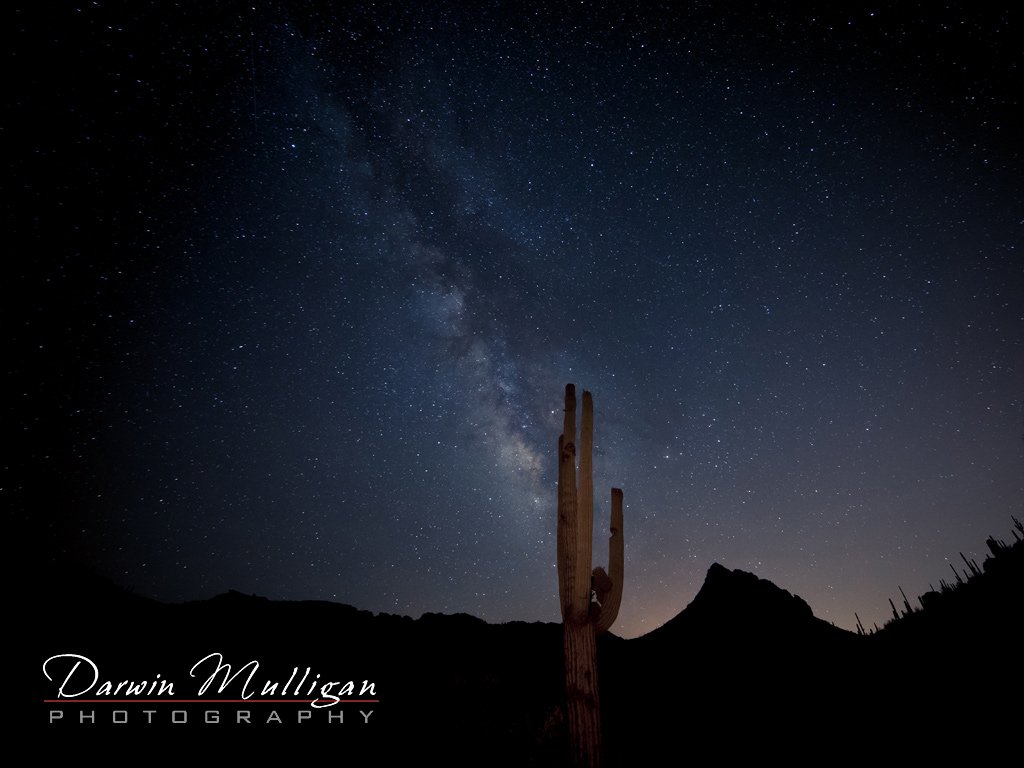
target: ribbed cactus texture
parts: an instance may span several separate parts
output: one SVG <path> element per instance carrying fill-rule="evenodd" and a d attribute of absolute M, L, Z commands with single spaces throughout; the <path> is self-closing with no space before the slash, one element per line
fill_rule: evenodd
<path fill-rule="evenodd" d="M 593 400 L 590 392 L 583 393 L 578 472 L 577 476 L 576 425 L 576 401 L 574 384 L 567 384 L 565 394 L 565 410 L 562 434 L 559 439 L 558 512 L 557 545 L 559 592 L 562 610 L 568 723 L 574 762 L 581 766 L 597 766 L 601 764 L 601 731 L 596 649 L 596 635 L 607 630 L 615 621 L 621 602 L 624 571 L 623 516 L 623 495 L 621 489 L 613 488 L 609 549 L 609 573 L 599 566 L 591 571 L 591 545 L 593 529 Z"/>

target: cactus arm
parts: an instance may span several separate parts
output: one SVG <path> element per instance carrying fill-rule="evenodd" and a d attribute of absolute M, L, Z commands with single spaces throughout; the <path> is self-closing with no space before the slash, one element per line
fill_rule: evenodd
<path fill-rule="evenodd" d="M 565 406 L 563 422 L 563 435 L 567 445 L 572 445 L 573 453 L 575 457 L 576 425 L 576 407 L 575 388 L 573 384 L 567 384 L 565 390 Z M 573 477 L 575 482 L 575 460 L 574 458 Z"/>
<path fill-rule="evenodd" d="M 608 630 L 616 619 L 621 603 L 624 578 L 624 545 L 623 522 L 623 494 L 621 489 L 613 488 L 611 492 L 612 504 L 609 545 L 609 566 L 611 587 L 602 600 L 600 611 L 595 624 L 595 631 L 599 634 Z"/>
<path fill-rule="evenodd" d="M 577 490 L 577 511 L 575 581 L 575 592 L 573 596 L 573 608 L 577 615 L 586 616 L 589 612 L 591 597 L 591 558 L 593 530 L 593 471 L 592 466 L 593 438 L 593 399 L 590 391 L 584 391 L 583 396 L 579 451 L 579 468 Z"/>
<path fill-rule="evenodd" d="M 557 521 L 557 567 L 560 608 L 564 619 L 571 610 L 573 579 L 573 572 L 566 566 L 569 560 L 568 543 L 575 540 L 575 533 L 571 527 L 571 517 L 569 510 L 574 500 L 575 489 L 567 481 L 567 464 L 574 464 L 570 451 L 566 450 L 564 433 L 558 437 L 558 460 Z"/>
<path fill-rule="evenodd" d="M 557 542 L 559 586 L 563 620 L 575 623 L 586 619 L 589 602 L 589 545 L 585 561 L 585 578 L 579 579 L 581 555 L 579 544 L 579 522 L 576 475 L 575 421 L 576 411 L 575 388 L 570 383 L 566 387 L 563 432 L 559 439 L 559 469 Z"/>

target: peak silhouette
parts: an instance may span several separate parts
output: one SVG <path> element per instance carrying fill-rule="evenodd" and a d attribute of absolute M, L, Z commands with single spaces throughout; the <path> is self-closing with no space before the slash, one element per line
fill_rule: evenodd
<path fill-rule="evenodd" d="M 708 570 L 703 585 L 689 605 L 662 626 L 635 641 L 657 655 L 673 647 L 697 650 L 705 656 L 717 655 L 729 649 L 741 667 L 746 666 L 746 659 L 755 649 L 754 658 L 760 658 L 761 651 L 769 649 L 776 654 L 806 653 L 808 649 L 823 650 L 855 640 L 855 636 L 815 617 L 809 605 L 801 598 L 767 580 L 742 570 L 731 570 L 715 562 Z"/>
<path fill-rule="evenodd" d="M 702 587 L 690 605 L 669 623 L 686 625 L 705 631 L 718 631 L 724 627 L 742 625 L 758 628 L 771 626 L 804 624 L 814 618 L 811 608 L 803 599 L 754 574 L 740 570 L 730 570 L 715 562 L 709 569 Z"/>

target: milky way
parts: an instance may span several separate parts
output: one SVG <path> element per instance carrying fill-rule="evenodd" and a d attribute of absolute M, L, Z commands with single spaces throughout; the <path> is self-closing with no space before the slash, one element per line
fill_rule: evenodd
<path fill-rule="evenodd" d="M 9 291 L 9 420 L 19 456 L 5 466 L 8 503 L 34 527 L 41 562 L 84 562 L 115 581 L 164 600 L 199 599 L 230 588 L 281 598 L 328 598 L 388 613 L 469 612 L 490 620 L 558 620 L 554 555 L 555 459 L 565 383 L 593 391 L 596 405 L 596 563 L 605 561 L 609 487 L 625 489 L 626 585 L 617 631 L 631 637 L 660 625 L 692 599 L 712 561 L 755 572 L 806 598 L 818 615 L 846 627 L 883 620 L 899 584 L 911 595 L 946 577 L 960 550 L 981 559 L 987 534 L 1005 535 L 1024 498 L 1024 320 L 1019 16 L 976 8 L 830 11 L 669 7 L 624 13 L 606 5 L 565 11 L 485 3 L 471 10 L 351 6 L 315 11 L 302 4 L 196 6 L 90 3 L 72 9 L 15 12 L 10 177 L 18 198 L 7 214 L 16 250 Z"/>

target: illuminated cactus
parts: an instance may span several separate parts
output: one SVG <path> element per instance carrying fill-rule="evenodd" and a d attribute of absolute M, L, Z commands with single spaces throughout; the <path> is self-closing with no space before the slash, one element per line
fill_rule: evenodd
<path fill-rule="evenodd" d="M 566 682 L 567 712 L 571 747 L 576 765 L 596 766 L 601 764 L 601 726 L 596 651 L 596 635 L 605 631 L 614 623 L 621 603 L 624 568 L 623 517 L 623 495 L 621 489 L 613 488 L 609 549 L 609 574 L 599 567 L 591 570 L 591 548 L 593 525 L 593 483 L 592 460 L 593 434 L 593 401 L 590 392 L 583 392 L 578 479 L 576 460 L 576 402 L 574 384 L 566 385 L 563 432 L 559 439 L 557 558 L 560 600 L 563 620 L 563 642 Z"/>

